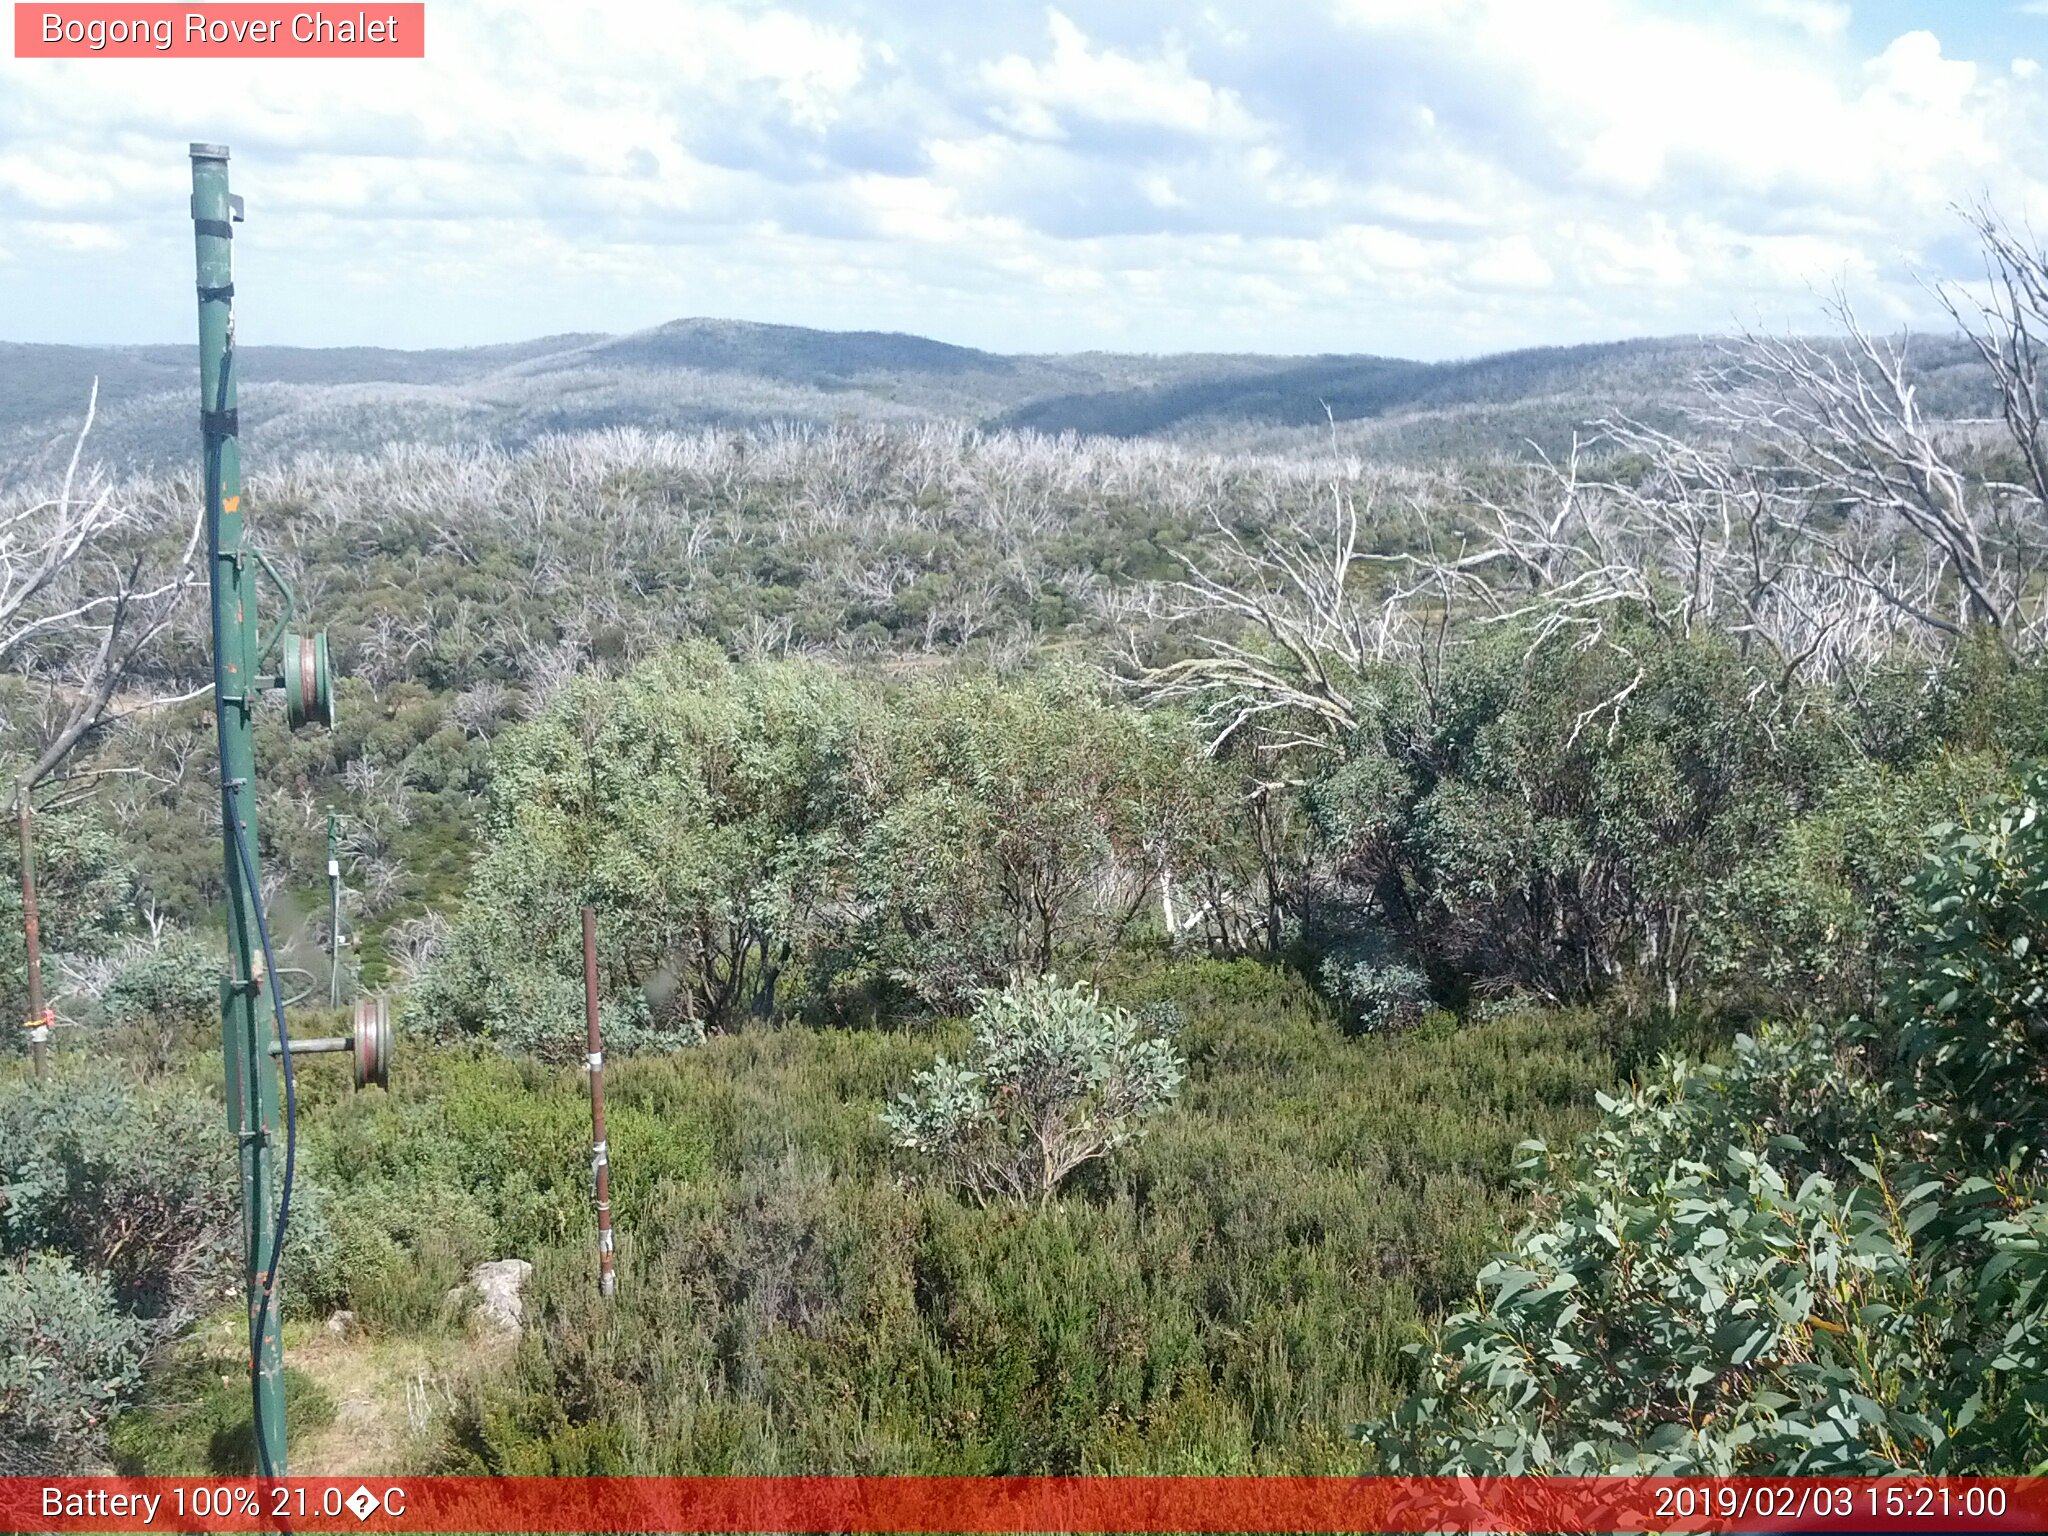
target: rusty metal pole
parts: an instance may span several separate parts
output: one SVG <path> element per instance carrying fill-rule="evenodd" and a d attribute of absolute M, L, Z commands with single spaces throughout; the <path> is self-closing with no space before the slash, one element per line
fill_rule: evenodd
<path fill-rule="evenodd" d="M 339 1008 L 341 980 L 340 957 L 345 942 L 341 929 L 341 888 L 338 852 L 338 817 L 330 811 L 327 827 L 327 871 L 329 888 L 330 990 L 330 1007 Z"/>
<path fill-rule="evenodd" d="M 36 1079 L 47 1079 L 51 1019 L 44 1001 L 40 963 L 39 915 L 34 872 L 33 814 L 28 796 L 24 792 L 18 806 L 18 822 L 20 845 L 20 869 L 29 1007 L 28 1029 Z"/>
<path fill-rule="evenodd" d="M 593 1148 L 592 1161 L 597 1222 L 601 1297 L 611 1297 L 615 1291 L 614 1250 L 608 1168 L 608 1150 L 604 1105 L 604 1065 L 599 1022 L 595 924 L 594 908 L 585 905 L 582 910 L 583 965 L 589 1077 L 593 1122 Z"/>

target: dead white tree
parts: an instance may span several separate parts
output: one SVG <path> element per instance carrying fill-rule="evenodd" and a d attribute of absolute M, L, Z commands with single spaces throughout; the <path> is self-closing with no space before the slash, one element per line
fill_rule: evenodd
<path fill-rule="evenodd" d="M 1844 335 L 1840 345 L 1797 338 L 1747 337 L 1742 356 L 1715 378 L 1708 418 L 1753 457 L 1782 465 L 1788 483 L 1802 501 L 1800 528 L 1816 560 L 1847 587 L 1869 593 L 1920 628 L 1954 640 L 1974 625 L 1990 629 L 2007 647 L 2037 619 L 2024 612 L 2045 551 L 2041 499 L 2027 487 L 1991 478 L 1965 461 L 1966 446 L 1954 425 L 1928 416 L 1921 406 L 1906 339 L 1879 339 L 1864 330 L 1844 301 L 1834 307 Z"/>
<path fill-rule="evenodd" d="M 1569 630 L 1584 644 L 1603 643 L 1624 611 L 1682 637 L 1710 627 L 1735 638 L 1766 680 L 1782 689 L 1801 675 L 1835 676 L 1898 645 L 1910 623 L 1894 596 L 1926 604 L 1939 586 L 1939 566 L 1906 549 L 1859 551 L 1860 568 L 1881 581 L 1847 579 L 1837 537 L 1816 531 L 1811 480 L 1776 457 L 1748 454 L 1724 437 L 1684 438 L 1624 417 L 1596 421 L 1560 464 L 1539 455 L 1512 495 L 1478 498 L 1481 532 L 1454 560 L 1417 560 L 1468 602 L 1478 624 L 1522 622 L 1536 645 Z"/>
<path fill-rule="evenodd" d="M 1977 293 L 1957 284 L 1938 285 L 1935 292 L 1968 339 L 1995 386 L 1999 416 L 2022 467 L 2023 483 L 1991 482 L 1996 508 L 2003 519 L 1995 534 L 2015 544 L 2019 594 L 2023 603 L 2014 643 L 2030 648 L 2041 641 L 2042 605 L 2030 579 L 2039 568 L 2041 544 L 2048 539 L 2043 513 L 2048 511 L 2048 436 L 2044 436 L 2043 360 L 2048 351 L 2048 252 L 2032 234 L 2018 231 L 1982 203 L 1964 212 L 1979 240 L 1986 276 Z"/>
<path fill-rule="evenodd" d="M 79 471 L 96 412 L 98 384 L 95 379 L 78 436 L 55 494 L 23 491 L 0 504 L 0 674 L 11 674 L 0 698 L 0 721 L 0 733 L 12 750 L 10 803 L 18 832 L 29 1037 L 38 1079 L 46 1074 L 49 1031 L 55 1020 L 43 994 L 39 918 L 35 893 L 35 793 L 58 772 L 90 733 L 125 714 L 138 713 L 171 701 L 160 697 L 116 708 L 120 691 L 172 624 L 196 575 L 201 519 L 196 513 L 181 550 L 161 548 L 166 531 L 122 496 L 99 467 Z M 59 792 L 59 800 L 90 792 L 91 775 Z"/>
<path fill-rule="evenodd" d="M 1374 664 L 1425 642 L 1432 625 L 1420 599 L 1444 597 L 1444 582 L 1434 569 L 1370 552 L 1361 540 L 1375 513 L 1371 494 L 1362 512 L 1351 489 L 1338 484 L 1328 492 L 1329 519 L 1319 527 L 1296 516 L 1252 543 L 1219 518 L 1213 520 L 1213 554 L 1180 557 L 1187 574 L 1166 594 L 1165 617 L 1181 629 L 1193 653 L 1157 667 L 1138 665 L 1139 684 L 1153 701 L 1192 705 L 1206 728 L 1210 753 L 1219 753 L 1242 730 L 1256 725 L 1261 750 L 1277 754 L 1295 748 L 1333 749 L 1362 719 L 1361 685 Z M 1398 571 L 1391 584 L 1361 579 L 1367 563 Z"/>
<path fill-rule="evenodd" d="M 25 493 L 0 508 L 0 670 L 18 677 L 36 704 L 25 760 L 12 776 L 12 804 L 17 810 L 33 789 L 55 772 L 87 735 L 114 719 L 200 696 L 205 686 L 118 704 L 119 696 L 178 617 L 187 594 L 204 573 L 197 556 L 204 519 L 198 511 L 177 544 L 156 517 L 125 498 L 101 468 L 80 469 L 97 406 L 97 380 L 62 480 L 51 494 Z"/>
<path fill-rule="evenodd" d="M 2020 470 L 2003 470 L 1967 424 L 1928 414 L 1907 340 L 1874 337 L 1838 296 L 1834 340 L 1743 336 L 1704 380 L 1689 431 L 1668 431 L 1620 416 L 1595 422 L 1560 461 L 1539 456 L 1502 486 L 1497 474 L 1435 496 L 1439 531 L 1446 502 L 1462 504 L 1461 534 L 1431 533 L 1432 549 L 1374 554 L 1362 545 L 1359 507 L 1340 482 L 1320 502 L 1325 515 L 1309 520 L 1279 509 L 1256 540 L 1217 520 L 1210 548 L 1172 589 L 1165 618 L 1187 654 L 1147 668 L 1131 638 L 1143 687 L 1156 700 L 1195 704 L 1217 750 L 1248 726 L 1264 751 L 1333 746 L 1361 722 L 1379 665 L 1400 660 L 1426 688 L 1447 647 L 1492 626 L 1513 625 L 1532 650 L 1557 639 L 1626 651 L 1624 620 L 1684 636 L 1708 629 L 1732 637 L 1751 661 L 1759 698 L 1785 699 L 1800 678 L 1849 683 L 1887 656 L 1935 658 L 1971 631 L 1987 632 L 2014 655 L 2034 651 L 2048 635 L 2048 449 L 2041 388 L 2048 343 L 2048 254 L 1983 209 L 1970 216 L 1985 253 L 1982 288 L 1939 290 L 1981 360 Z M 1616 731 L 1636 685 L 1625 673 L 1616 693 L 1581 716 L 1580 728 Z"/>

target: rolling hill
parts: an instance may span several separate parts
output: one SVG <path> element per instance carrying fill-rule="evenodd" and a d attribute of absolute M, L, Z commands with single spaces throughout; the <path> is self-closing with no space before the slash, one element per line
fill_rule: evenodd
<path fill-rule="evenodd" d="M 1397 460 L 1460 456 L 1560 444 L 1579 423 L 1611 411 L 1674 419 L 1716 346 L 1709 338 L 1676 337 L 1533 349 L 1440 363 L 1367 355 L 1277 356 L 1242 354 L 996 354 L 906 334 L 825 330 L 689 318 L 624 336 L 575 334 L 469 349 L 243 347 L 241 351 L 243 437 L 254 454 L 370 450 L 395 442 L 518 444 L 548 433 L 625 426 L 672 429 L 944 418 L 992 428 L 1175 439 L 1240 451 L 1283 451 L 1334 437 L 1344 450 Z M 63 455 L 95 376 L 101 383 L 95 451 L 112 463 L 150 469 L 182 460 L 195 445 L 196 360 L 190 346 L 83 347 L 0 343 L 0 462 L 31 473 Z M 1948 342 L 1934 342 L 1933 374 L 1959 369 Z"/>

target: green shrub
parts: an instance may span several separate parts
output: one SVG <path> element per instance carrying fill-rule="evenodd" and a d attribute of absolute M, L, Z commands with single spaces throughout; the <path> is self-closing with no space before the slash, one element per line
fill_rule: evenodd
<path fill-rule="evenodd" d="M 1331 885 L 1302 893 L 1330 911 L 1304 913 L 1337 934 L 1383 929 L 1412 971 L 1364 972 L 1352 986 L 1372 1008 L 1410 1009 L 1416 973 L 1480 990 L 1521 989 L 1553 1000 L 1598 999 L 1621 979 L 1643 979 L 1673 1008 L 1698 976 L 1700 911 L 1714 886 L 1776 840 L 1784 824 L 1815 803 L 1849 751 L 1831 726 L 1827 703 L 1795 692 L 1759 698 L 1736 646 L 1712 632 L 1677 638 L 1636 617 L 1621 615 L 1615 644 L 1585 647 L 1570 630 L 1537 639 L 1506 624 L 1447 652 L 1439 675 L 1423 678 L 1393 665 L 1376 671 L 1362 685 L 1374 705 L 1337 760 L 1306 787 L 1305 798 Z"/>
<path fill-rule="evenodd" d="M 1529 1168 L 1545 1180 L 1540 1218 L 1480 1274 L 1480 1304 L 1445 1325 L 1417 1394 L 1374 1435 L 1389 1470 L 1437 1473 L 2013 1473 L 2048 1468 L 2048 1193 L 2041 1176 L 2048 1102 L 2040 1024 L 2048 974 L 2037 954 L 2048 937 L 2048 780 L 2038 779 L 1978 829 L 1949 828 L 1909 894 L 1916 921 L 1883 1014 L 1853 1032 L 1814 1022 L 1743 1038 L 1727 1070 L 1668 1061 L 1652 1083 L 1604 1103 L 1606 1121 L 1574 1158 L 1553 1160 L 1537 1145 Z"/>
<path fill-rule="evenodd" d="M 2011 774 L 2000 758 L 1942 753 L 1909 771 L 1858 763 L 1830 784 L 1820 802 L 1705 894 L 1700 931 L 1702 971 L 1726 996 L 1754 1007 L 1845 1013 L 1866 1011 L 1876 1003 L 1884 969 L 1905 943 L 1913 915 L 1906 900 L 1906 884 L 1927 854 L 1930 827 L 1957 816 L 1984 796 L 2011 788 Z"/>
<path fill-rule="evenodd" d="M 973 1015 L 973 1044 L 963 1063 L 943 1058 L 916 1077 L 913 1090 L 900 1096 L 881 1116 L 899 1145 L 980 1200 L 1048 1201 L 1072 1171 L 1135 1140 L 1145 1120 L 1168 1107 L 1186 1074 L 1183 1062 L 1168 1040 L 1140 1035 L 1137 1019 L 1081 985 L 1061 986 L 1055 977 L 1029 978 L 981 1000 Z"/>
<path fill-rule="evenodd" d="M 1383 946 L 1360 947 L 1353 944 L 1323 955 L 1317 965 L 1317 977 L 1323 989 L 1362 1032 L 1385 1033 L 1406 1029 L 1418 1021 L 1430 1004 L 1428 978 L 1415 966 L 1387 956 Z"/>
<path fill-rule="evenodd" d="M 1098 680 L 1077 670 L 1052 667 L 1020 675 L 949 677 L 874 700 L 872 786 L 863 796 L 852 864 L 855 921 L 838 943 L 860 968 L 880 972 L 903 993 L 933 1008 L 952 1011 L 1012 976 L 1094 961 L 1136 929 L 1162 874 L 1187 873 L 1216 858 L 1235 826 L 1230 778 L 1203 760 L 1182 720 L 1163 713 L 1145 714 L 1104 693 Z"/>
<path fill-rule="evenodd" d="M 1915 917 L 1888 1001 L 1899 1029 L 1898 1052 L 1915 1092 L 1916 1124 L 1923 1134 L 1949 1143 L 1952 1157 L 1977 1163 L 1986 1176 L 2038 1175 L 2048 1164 L 2048 772 L 2035 773 L 2021 795 L 1973 827 L 1948 824 L 1936 830 L 1942 841 L 1913 884 Z"/>
<path fill-rule="evenodd" d="M 1615 1072 L 1604 1028 L 1591 1015 L 1548 1013 L 1465 1027 L 1449 1038 L 1348 1039 L 1295 973 L 1253 961 L 1156 961 L 1121 955 L 1103 987 L 1133 1011 L 1169 1002 L 1182 1014 L 1174 1045 L 1189 1063 L 1174 1109 L 1114 1156 L 1085 1165 L 1049 1204 L 986 1207 L 907 1182 L 878 1110 L 938 1049 L 963 1060 L 972 1032 L 963 1021 L 923 1031 L 753 1031 L 711 1039 L 701 1051 L 619 1063 L 610 1092 L 646 1129 L 612 1134 L 620 1289 L 608 1303 L 596 1291 L 587 1180 L 573 1143 L 559 1150 L 528 1130 L 508 1142 L 500 1179 L 543 1179 L 559 1157 L 561 1228 L 531 1249 L 530 1335 L 506 1371 L 466 1393 L 436 1465 L 470 1473 L 1356 1473 L 1368 1468 L 1352 1427 L 1389 1409 L 1412 1371 L 1400 1349 L 1467 1288 L 1511 1208 L 1513 1146 L 1532 1132 L 1566 1137 L 1587 1123 L 1593 1091 Z M 415 1059 L 419 1094 L 484 1102 L 480 1082 L 529 1084 L 488 1102 L 534 1101 L 588 1123 L 579 1075 L 433 1051 Z M 442 1120 L 448 1141 L 483 1137 L 487 1120 Z"/>
<path fill-rule="evenodd" d="M 298 1181 L 283 1273 L 283 1304 L 287 1315 L 323 1315 L 345 1307 L 370 1328 L 401 1330 L 431 1325 L 444 1315 L 446 1293 L 462 1283 L 472 1265 L 495 1255 L 496 1226 L 480 1201 L 465 1188 L 427 1178 L 356 1181 L 338 1194 L 310 1175 Z"/>
<path fill-rule="evenodd" d="M 57 1252 L 107 1276 L 122 1306 L 172 1329 L 204 1308 L 236 1249 L 240 1203 L 231 1146 L 219 1105 L 180 1080 L 138 1082 L 114 1062 L 62 1063 L 45 1083 L 25 1078 L 0 1083 L 0 1254 Z"/>
<path fill-rule="evenodd" d="M 100 1000 L 112 1024 L 172 1027 L 218 1018 L 220 1008 L 220 979 L 225 968 L 219 950 L 191 934 L 173 933 L 157 946 L 135 950 L 115 971 Z"/>
<path fill-rule="evenodd" d="M 38 1254 L 0 1265 L 0 1476 L 77 1475 L 102 1456 L 106 1426 L 114 1410 L 138 1388 L 149 1335 L 143 1324 L 122 1310 L 105 1276 L 80 1270 L 59 1255 Z"/>
<path fill-rule="evenodd" d="M 581 1040 L 564 1028 L 581 1017 L 580 906 L 592 904 L 599 914 L 608 1042 L 616 1049 L 690 1043 L 753 1012 L 774 1012 L 778 985 L 838 882 L 857 700 L 847 682 L 824 669 L 783 663 L 735 669 L 712 647 L 680 646 L 617 680 L 585 675 L 564 688 L 536 720 L 507 735 L 495 760 L 487 847 L 454 930 L 422 980 L 416 1008 L 436 1029 L 484 1036 L 558 1059 L 582 1053 Z"/>

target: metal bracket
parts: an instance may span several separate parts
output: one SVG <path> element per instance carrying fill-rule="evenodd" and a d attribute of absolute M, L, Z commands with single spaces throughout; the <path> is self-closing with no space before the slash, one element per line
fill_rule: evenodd
<path fill-rule="evenodd" d="M 297 610 L 297 600 L 295 590 L 263 553 L 259 546 L 246 542 L 243 547 L 256 562 L 261 572 L 268 577 L 284 599 L 284 610 L 271 634 L 259 643 L 256 661 L 258 667 L 276 649 Z M 276 686 L 282 686 L 284 681 L 280 678 Z"/>

